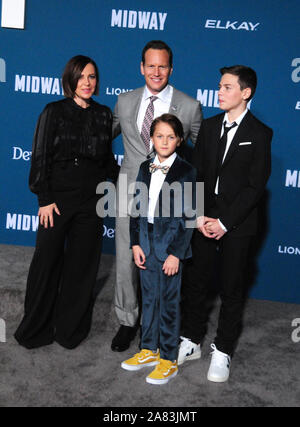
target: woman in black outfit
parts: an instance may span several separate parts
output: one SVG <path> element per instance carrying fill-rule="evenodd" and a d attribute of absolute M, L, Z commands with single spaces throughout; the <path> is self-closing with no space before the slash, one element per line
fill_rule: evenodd
<path fill-rule="evenodd" d="M 66 348 L 75 348 L 88 335 L 91 325 L 94 300 L 93 292 L 101 253 L 102 233 L 102 219 L 96 215 L 96 204 L 98 200 L 96 193 L 97 184 L 109 178 L 116 182 L 119 169 L 112 152 L 111 143 L 112 114 L 109 108 L 96 102 L 91 98 L 93 94 L 98 94 L 99 78 L 97 66 L 92 59 L 81 55 L 73 58 L 66 65 L 62 81 L 65 99 L 48 104 L 40 116 L 35 133 L 29 182 L 31 191 L 37 194 L 40 208 L 38 213 L 40 220 L 35 251 L 29 272 L 25 302 L 25 315 L 15 334 L 16 340 L 26 348 L 34 348 L 56 342 Z"/>

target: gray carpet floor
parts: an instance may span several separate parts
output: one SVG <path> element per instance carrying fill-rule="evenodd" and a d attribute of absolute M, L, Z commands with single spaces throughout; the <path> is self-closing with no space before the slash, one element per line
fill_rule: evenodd
<path fill-rule="evenodd" d="M 267 301 L 249 300 L 245 314 L 244 329 L 232 364 L 230 380 L 224 384 L 208 383 L 206 376 L 210 361 L 210 343 L 214 336 L 219 303 L 216 303 L 211 315 L 207 337 L 203 346 L 202 359 L 184 364 L 180 369 L 177 377 L 164 386 L 154 386 L 144 382 L 148 371 L 128 372 L 121 369 L 120 364 L 138 350 L 138 337 L 129 350 L 123 353 L 115 353 L 110 350 L 111 340 L 118 327 L 112 304 L 115 272 L 115 257 L 103 254 L 99 271 L 98 286 L 100 290 L 95 307 L 92 330 L 88 338 L 76 350 L 65 350 L 57 344 L 34 350 L 27 350 L 19 346 L 13 338 L 13 334 L 22 316 L 27 273 L 34 248 L 5 245 L 0 245 L 0 318 L 4 320 L 6 325 L 6 342 L 0 342 L 0 407 L 145 407 L 175 408 L 184 407 L 298 407 L 300 402 L 300 344 L 292 341 L 292 320 L 300 317 L 300 305 L 288 304 Z"/>

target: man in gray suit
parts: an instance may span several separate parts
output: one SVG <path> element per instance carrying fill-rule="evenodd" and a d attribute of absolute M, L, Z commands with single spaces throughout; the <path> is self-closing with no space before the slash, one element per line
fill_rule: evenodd
<path fill-rule="evenodd" d="M 195 144 L 198 134 L 202 118 L 201 106 L 199 102 L 168 84 L 173 70 L 173 56 L 170 47 L 162 41 L 150 41 L 144 48 L 142 53 L 141 72 L 145 79 L 146 85 L 131 92 L 120 94 L 114 111 L 113 134 L 114 138 L 122 133 L 124 149 L 124 158 L 119 177 L 117 194 L 124 195 L 123 185 L 127 184 L 125 192 L 130 184 L 135 182 L 138 172 L 141 163 L 150 158 L 155 157 L 149 135 L 149 123 L 155 118 L 165 113 L 171 113 L 178 117 L 183 124 L 185 141 L 189 138 Z M 138 287 L 138 273 L 134 263 L 130 247 L 129 224 L 129 217 L 126 204 L 122 204 L 119 199 L 117 206 L 116 231 L 116 273 L 115 310 L 120 323 L 120 327 L 112 342 L 111 347 L 113 351 L 124 351 L 128 349 L 138 327 L 139 307 L 137 295 Z"/>

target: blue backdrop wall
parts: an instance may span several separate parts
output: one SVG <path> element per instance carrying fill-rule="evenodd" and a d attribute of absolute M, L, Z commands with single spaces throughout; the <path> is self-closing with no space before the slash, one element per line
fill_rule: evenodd
<path fill-rule="evenodd" d="M 299 146 L 300 86 L 299 0 L 243 0 L 189 0 L 185 2 L 181 0 L 84 0 L 26 0 L 25 30 L 0 28 L 0 92 L 1 96 L 0 193 L 0 244 L 34 245 L 37 225 L 37 201 L 28 189 L 28 183 L 32 138 L 37 118 L 46 103 L 59 99 L 62 95 L 60 77 L 67 59 L 79 53 L 93 57 L 99 66 L 101 77 L 101 91 L 96 100 L 113 108 L 119 93 L 145 84 L 139 70 L 141 49 L 151 39 L 163 39 L 172 47 L 174 54 L 174 70 L 171 81 L 174 86 L 201 101 L 205 118 L 219 113 L 216 95 L 219 79 L 219 68 L 225 65 L 242 64 L 249 65 L 257 71 L 259 83 L 256 95 L 251 104 L 251 111 L 274 130 L 272 149 L 273 169 L 264 203 L 265 216 L 258 249 L 257 274 L 251 296 L 257 298 L 300 303 L 299 271 L 300 247 L 299 240 L 300 150 Z M 114 252 L 114 223 L 106 220 L 103 231 L 105 252 Z M 121 161 L 123 152 L 122 141 L 119 137 L 114 143 L 114 151 Z"/>

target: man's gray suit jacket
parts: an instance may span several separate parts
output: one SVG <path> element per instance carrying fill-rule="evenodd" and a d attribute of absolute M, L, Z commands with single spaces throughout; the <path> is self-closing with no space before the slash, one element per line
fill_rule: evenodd
<path fill-rule="evenodd" d="M 144 87 L 128 92 L 120 94 L 114 111 L 113 128 L 113 138 L 122 133 L 124 149 L 124 158 L 119 176 L 117 192 L 122 198 L 122 203 L 117 196 L 116 238 L 116 277 L 115 300 L 115 308 L 120 324 L 127 326 L 135 326 L 139 313 L 137 298 L 138 277 L 137 270 L 133 262 L 130 246 L 128 205 L 127 200 L 127 191 L 128 185 L 135 183 L 141 163 L 149 158 L 154 157 L 154 152 L 147 153 L 145 145 L 142 139 L 137 126 L 137 119 L 144 91 Z M 195 144 L 198 135 L 202 117 L 201 104 L 191 97 L 173 88 L 173 94 L 169 110 L 169 113 L 173 114 L 179 118 L 183 125 L 185 142 L 189 139 Z M 123 184 L 121 187 L 121 179 L 124 179 L 124 174 L 127 181 L 127 187 Z"/>
<path fill-rule="evenodd" d="M 147 160 L 147 151 L 137 126 L 137 119 L 142 98 L 144 91 L 144 86 L 133 91 L 120 94 L 114 111 L 113 128 L 113 138 L 122 133 L 123 144 L 124 148 L 124 158 L 121 169 L 120 174 L 127 174 L 128 183 L 134 182 L 137 176 L 140 165 L 143 161 Z M 189 138 L 195 145 L 198 134 L 202 118 L 201 104 L 197 100 L 174 88 L 173 89 L 173 94 L 169 110 L 169 114 L 173 114 L 179 118 L 183 125 L 185 143 Z M 154 157 L 153 150 L 149 157 Z"/>

